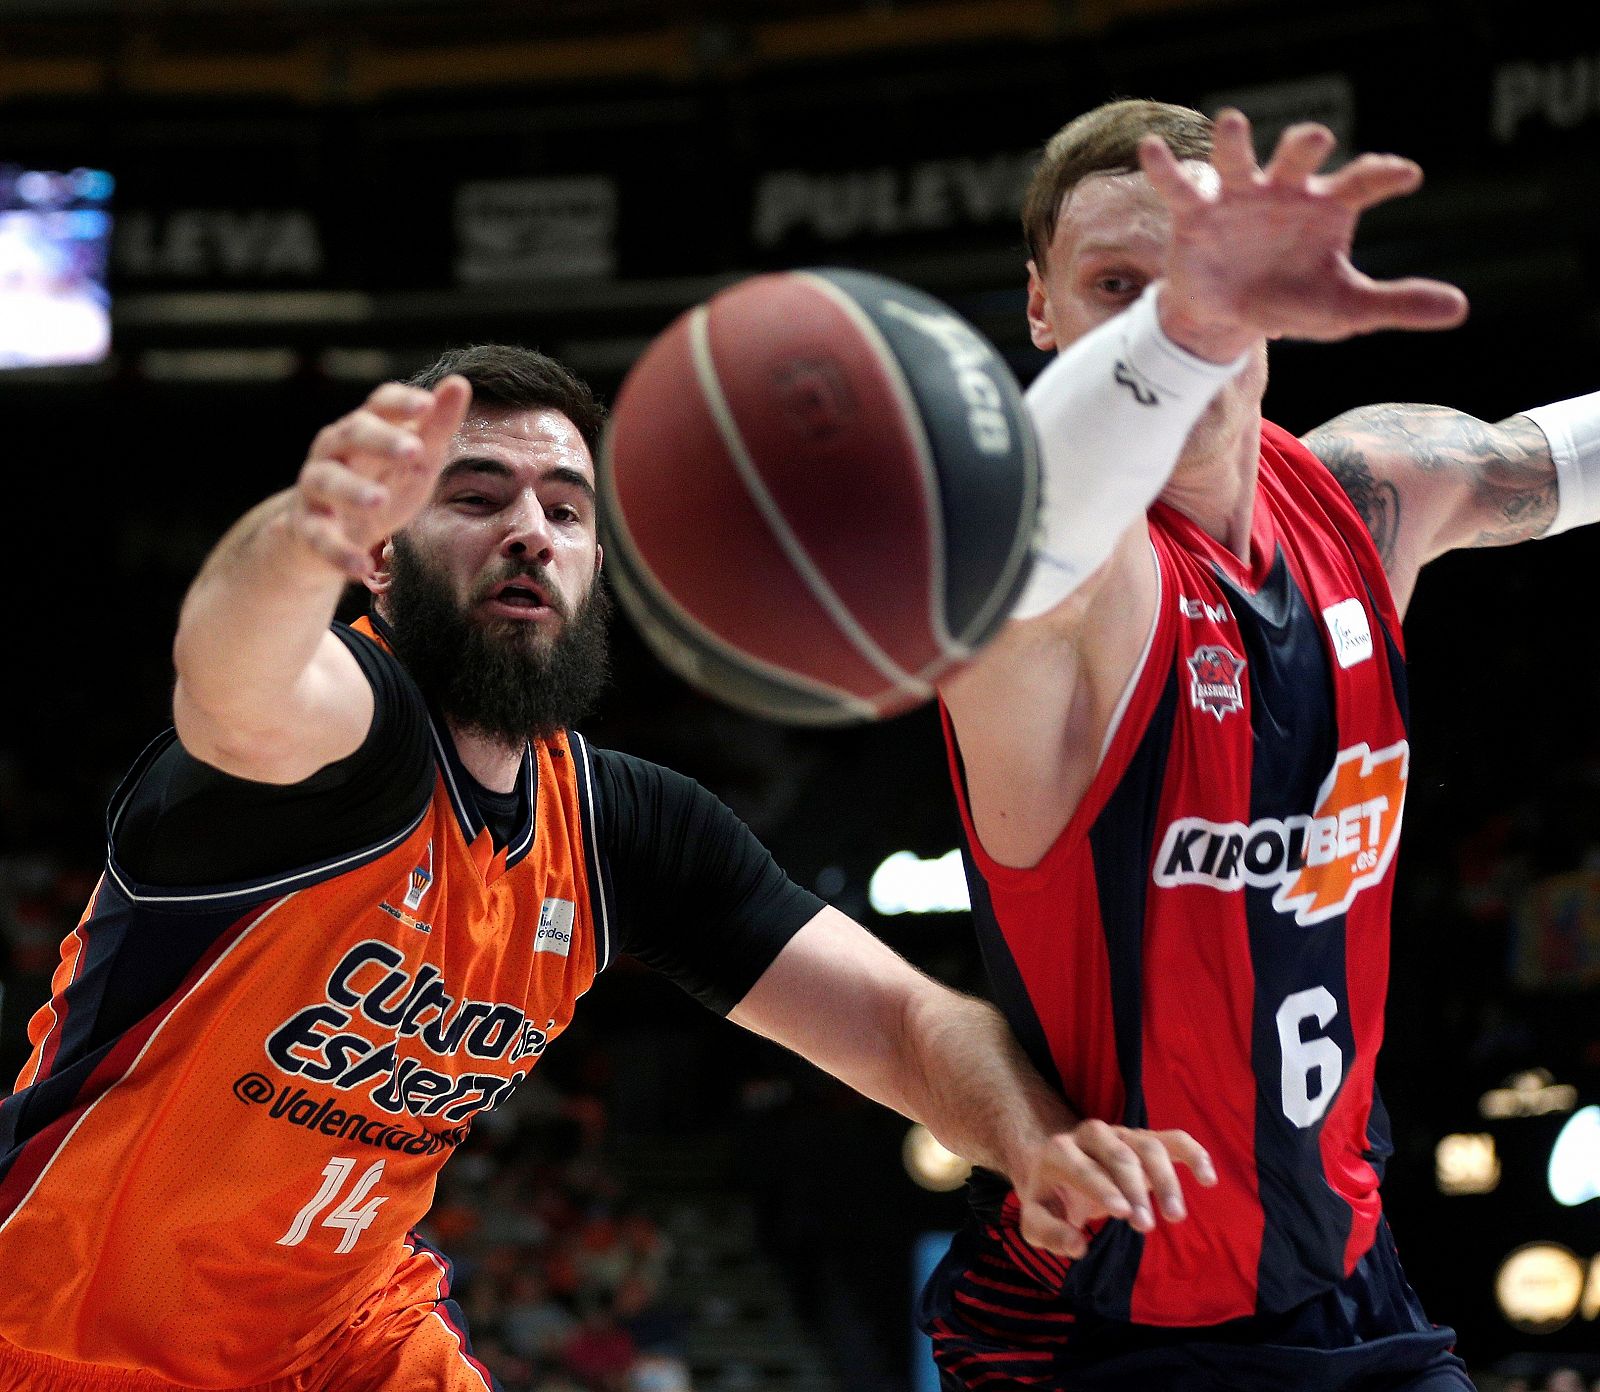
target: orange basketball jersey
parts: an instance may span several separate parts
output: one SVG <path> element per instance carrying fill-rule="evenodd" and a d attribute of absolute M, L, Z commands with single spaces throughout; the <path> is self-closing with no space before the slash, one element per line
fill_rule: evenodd
<path fill-rule="evenodd" d="M 530 820 L 499 852 L 469 798 L 449 734 L 435 727 L 435 789 L 419 820 L 382 844 L 266 882 L 169 891 L 130 882 L 113 857 L 79 926 L 65 942 L 50 1001 L 31 1021 L 32 1055 L 0 1119 L 0 1340 L 59 1359 L 145 1370 L 194 1387 L 234 1387 L 287 1375 L 315 1360 L 412 1250 L 406 1236 L 431 1205 L 436 1175 L 477 1114 L 507 1099 L 570 1019 L 576 1002 L 611 954 L 594 841 L 589 746 L 574 733 L 533 744 L 521 771 Z M 112 808 L 113 839 L 119 804 L 174 736 L 170 733 L 142 758 Z M 129 981 L 159 1005 L 133 1013 Z"/>

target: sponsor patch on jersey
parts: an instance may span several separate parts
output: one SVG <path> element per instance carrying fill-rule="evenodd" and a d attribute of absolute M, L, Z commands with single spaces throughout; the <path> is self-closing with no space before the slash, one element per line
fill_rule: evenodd
<path fill-rule="evenodd" d="M 1349 598 L 1324 609 L 1322 613 L 1332 641 L 1333 650 L 1341 668 L 1347 669 L 1371 658 L 1374 650 L 1370 624 L 1364 607 L 1358 598 Z"/>
<path fill-rule="evenodd" d="M 575 905 L 573 901 L 556 898 L 547 898 L 542 903 L 534 946 L 534 952 L 548 952 L 567 957 L 570 951 L 575 913 Z"/>
<path fill-rule="evenodd" d="M 431 836 L 427 842 L 423 858 L 410 872 L 408 886 L 403 900 L 405 908 L 414 912 L 419 908 L 423 899 L 430 890 L 433 880 L 433 844 Z"/>
<path fill-rule="evenodd" d="M 1178 603 L 1180 616 L 1187 620 L 1194 621 L 1207 620 L 1219 624 L 1229 622 L 1233 616 L 1225 603 L 1213 604 L 1206 600 L 1180 595 Z"/>
<path fill-rule="evenodd" d="M 1319 792 L 1314 813 L 1259 819 L 1249 824 L 1184 817 L 1169 823 L 1160 841 L 1154 865 L 1154 881 L 1160 887 L 1203 885 L 1228 893 L 1250 887 L 1273 890 L 1273 907 L 1306 926 L 1344 913 L 1360 891 L 1384 878 L 1397 844 L 1408 774 L 1409 748 L 1405 740 L 1373 753 L 1365 742 L 1341 751 Z"/>
<path fill-rule="evenodd" d="M 553 1018 L 541 1029 L 518 1004 L 474 997 L 450 989 L 440 968 L 429 961 L 413 966 L 401 948 L 378 939 L 364 939 L 344 953 L 325 979 L 321 997 L 285 1018 L 263 1041 L 265 1056 L 280 1073 L 315 1088 L 326 1087 L 364 1100 L 355 1105 L 393 1115 L 436 1117 L 451 1127 L 509 1099 L 556 1032 Z M 284 1090 L 255 1073 L 235 1083 L 238 1100 L 255 1106 Z M 397 918 L 404 912 L 384 905 Z M 368 1117 L 352 1112 L 354 1122 Z"/>
<path fill-rule="evenodd" d="M 1245 660 L 1222 645 L 1203 645 L 1186 659 L 1191 676 L 1190 691 L 1191 704 L 1197 709 L 1209 711 L 1220 723 L 1227 714 L 1243 709 L 1242 675 L 1246 666 Z"/>
<path fill-rule="evenodd" d="M 383 900 L 379 905 L 380 909 L 399 921 L 420 932 L 431 935 L 432 927 L 431 922 L 422 920 L 406 910 L 397 907 Z"/>

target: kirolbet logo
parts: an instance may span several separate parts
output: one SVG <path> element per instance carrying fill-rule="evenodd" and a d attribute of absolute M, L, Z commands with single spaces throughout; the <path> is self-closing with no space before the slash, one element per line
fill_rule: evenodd
<path fill-rule="evenodd" d="M 1227 893 L 1249 887 L 1274 890 L 1273 906 L 1302 924 L 1313 924 L 1344 912 L 1361 890 L 1381 880 L 1397 845 L 1408 772 L 1409 748 L 1404 740 L 1374 753 L 1365 742 L 1341 751 L 1319 793 L 1313 814 L 1223 823 L 1188 816 L 1169 823 L 1155 857 L 1154 880 L 1160 886 L 1205 885 Z"/>

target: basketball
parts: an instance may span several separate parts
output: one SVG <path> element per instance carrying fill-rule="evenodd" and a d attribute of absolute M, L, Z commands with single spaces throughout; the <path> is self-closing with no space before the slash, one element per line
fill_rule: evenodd
<path fill-rule="evenodd" d="M 758 275 L 730 287 L 680 316 L 652 342 L 621 385 L 603 443 L 599 476 L 607 575 L 627 613 L 659 658 L 697 688 L 751 714 L 793 724 L 840 724 L 887 717 L 920 705 L 1000 628 L 1026 580 L 1040 494 L 1037 446 L 1019 389 L 1006 363 L 979 332 L 935 297 L 885 277 L 851 270 L 817 269 Z"/>

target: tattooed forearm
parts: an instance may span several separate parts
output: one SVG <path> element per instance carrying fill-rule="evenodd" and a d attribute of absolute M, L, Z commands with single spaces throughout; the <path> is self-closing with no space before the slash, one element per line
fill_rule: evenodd
<path fill-rule="evenodd" d="M 1373 539 L 1383 564 L 1387 570 L 1394 564 L 1401 511 L 1400 493 L 1393 483 L 1377 478 L 1363 453 L 1360 439 L 1336 431 L 1333 423 L 1307 436 L 1305 442 L 1335 477 L 1357 510 Z"/>
<path fill-rule="evenodd" d="M 1418 560 L 1452 547 L 1503 545 L 1539 536 L 1555 517 L 1557 503 L 1555 470 L 1544 435 L 1532 421 L 1519 415 L 1494 425 L 1444 407 L 1389 404 L 1353 411 L 1314 431 L 1305 441 L 1341 481 L 1377 538 L 1378 533 L 1357 490 L 1369 492 L 1386 480 L 1414 506 Z"/>
<path fill-rule="evenodd" d="M 1492 427 L 1499 450 L 1484 457 L 1480 467 L 1476 494 L 1486 526 L 1471 544 L 1481 546 L 1501 545 L 1541 536 L 1555 518 L 1558 506 L 1556 470 L 1544 432 L 1530 419 L 1518 414 Z"/>

